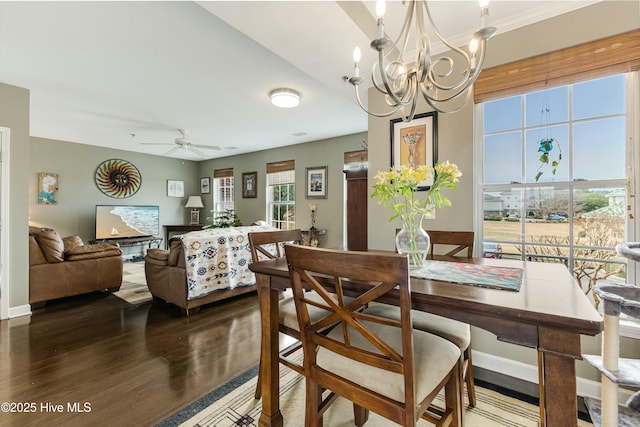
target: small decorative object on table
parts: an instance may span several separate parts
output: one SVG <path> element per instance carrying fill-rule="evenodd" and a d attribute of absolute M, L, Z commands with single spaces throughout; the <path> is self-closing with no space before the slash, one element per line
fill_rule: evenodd
<path fill-rule="evenodd" d="M 445 188 L 456 188 L 458 179 L 462 174 L 456 165 L 447 161 L 443 163 L 436 163 L 435 167 L 422 165 L 415 168 L 403 166 L 399 169 L 393 168 L 388 172 L 379 172 L 376 176 L 377 183 L 372 186 L 374 190 L 371 197 L 378 197 L 378 203 L 391 208 L 394 212 L 389 221 L 399 217 L 402 221 L 402 229 L 396 236 L 396 247 L 399 253 L 409 253 L 410 268 L 414 269 L 422 267 L 425 258 L 429 250 L 430 244 L 429 236 L 422 228 L 422 220 L 425 214 L 429 214 L 436 208 L 451 205 L 451 201 L 439 192 Z M 420 199 L 415 196 L 420 183 L 432 177 L 432 185 L 428 188 L 425 199 Z"/>

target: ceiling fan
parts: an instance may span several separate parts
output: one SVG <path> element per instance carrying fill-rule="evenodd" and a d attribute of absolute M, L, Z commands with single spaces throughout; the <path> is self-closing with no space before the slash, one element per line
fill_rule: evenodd
<path fill-rule="evenodd" d="M 200 150 L 199 148 L 213 150 L 219 150 L 222 148 L 218 146 L 201 145 L 192 143 L 188 135 L 188 131 L 184 129 L 177 129 L 181 136 L 175 138 L 174 143 L 141 143 L 141 145 L 176 145 L 163 155 L 168 155 L 172 154 L 178 150 L 182 149 L 189 150 L 195 154 L 203 158 L 208 158 L 207 154 Z"/>

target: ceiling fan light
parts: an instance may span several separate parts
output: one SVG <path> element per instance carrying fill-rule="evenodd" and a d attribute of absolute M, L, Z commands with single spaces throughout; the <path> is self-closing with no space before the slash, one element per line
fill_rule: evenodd
<path fill-rule="evenodd" d="M 271 91 L 269 95 L 271 99 L 272 104 L 278 107 L 283 108 L 289 108 L 296 107 L 299 103 L 300 98 L 300 94 L 294 90 L 283 88 L 279 88 Z"/>

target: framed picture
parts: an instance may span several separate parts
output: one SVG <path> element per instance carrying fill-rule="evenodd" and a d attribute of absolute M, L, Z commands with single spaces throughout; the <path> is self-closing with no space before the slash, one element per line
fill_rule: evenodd
<path fill-rule="evenodd" d="M 43 205 L 57 205 L 58 201 L 59 179 L 58 174 L 50 173 L 38 173 L 38 204 Z"/>
<path fill-rule="evenodd" d="M 321 166 L 317 167 L 306 167 L 306 198 L 327 198 L 327 166 Z"/>
<path fill-rule="evenodd" d="M 437 112 L 430 112 L 417 115 L 409 122 L 404 122 L 401 118 L 390 120 L 391 160 L 391 168 L 397 168 L 404 166 L 416 167 L 423 165 L 429 165 L 434 166 L 437 160 Z M 432 184 L 431 179 L 420 184 L 418 190 L 425 190 Z"/>
<path fill-rule="evenodd" d="M 210 192 L 210 179 L 209 177 L 205 177 L 200 179 L 200 190 L 202 194 L 209 194 Z"/>
<path fill-rule="evenodd" d="M 168 179 L 167 182 L 167 196 L 172 197 L 184 197 L 184 181 L 180 180 L 174 180 Z"/>
<path fill-rule="evenodd" d="M 242 198 L 257 198 L 257 172 L 247 172 L 242 174 Z"/>

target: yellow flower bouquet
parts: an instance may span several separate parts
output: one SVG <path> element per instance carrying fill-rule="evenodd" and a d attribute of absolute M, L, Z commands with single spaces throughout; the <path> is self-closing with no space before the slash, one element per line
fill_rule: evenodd
<path fill-rule="evenodd" d="M 377 197 L 378 203 L 391 208 L 394 212 L 388 220 L 391 221 L 400 216 L 409 244 L 408 248 L 397 248 L 400 253 L 406 252 L 410 253 L 410 262 L 413 267 L 421 266 L 429 246 L 428 237 L 426 239 L 426 249 L 418 246 L 425 246 L 425 241 L 419 241 L 419 232 L 423 216 L 436 208 L 451 206 L 451 201 L 440 192 L 444 188 L 456 188 L 459 178 L 462 174 L 456 164 L 446 161 L 433 166 L 422 165 L 415 168 L 404 166 L 398 169 L 394 168 L 387 172 L 378 172 L 376 176 L 376 182 L 373 186 L 372 198 Z M 420 183 L 432 181 L 431 186 L 427 189 L 425 198 L 415 197 Z"/>

